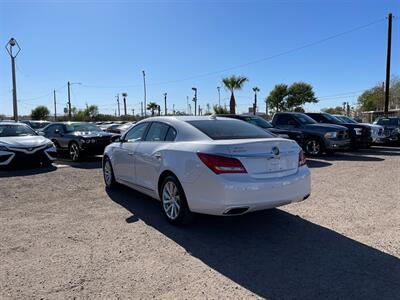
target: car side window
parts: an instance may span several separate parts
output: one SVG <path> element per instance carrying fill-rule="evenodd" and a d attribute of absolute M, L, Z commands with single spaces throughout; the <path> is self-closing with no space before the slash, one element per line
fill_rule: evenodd
<path fill-rule="evenodd" d="M 53 135 L 54 135 L 57 133 L 54 131 L 59 130 L 60 133 L 64 132 L 63 127 L 62 125 L 56 124 L 55 125 L 49 126 L 46 131 L 46 134 Z"/>
<path fill-rule="evenodd" d="M 290 120 L 294 120 L 288 115 L 279 115 L 277 116 L 276 125 L 280 126 L 278 125 L 290 125 L 289 122 Z"/>
<path fill-rule="evenodd" d="M 126 142 L 137 142 L 142 140 L 143 138 L 143 136 L 148 126 L 148 123 L 142 123 L 135 126 L 128 132 L 127 133 L 124 138 Z"/>
<path fill-rule="evenodd" d="M 327 121 L 323 119 L 325 118 L 321 115 L 317 114 L 311 114 L 313 115 L 308 115 L 317 122 L 320 123 L 326 122 Z"/>
<path fill-rule="evenodd" d="M 169 141 L 171 142 L 175 140 L 177 134 L 176 130 L 172 127 L 170 126 L 168 130 L 167 134 L 165 138 L 165 141 Z"/>
<path fill-rule="evenodd" d="M 164 141 L 170 126 L 164 123 L 158 122 L 153 122 L 151 125 L 145 138 L 145 141 L 152 141 L 156 142 L 160 141 Z"/>

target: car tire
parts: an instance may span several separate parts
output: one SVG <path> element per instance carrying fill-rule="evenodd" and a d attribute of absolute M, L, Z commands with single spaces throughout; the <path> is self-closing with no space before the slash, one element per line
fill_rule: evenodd
<path fill-rule="evenodd" d="M 305 144 L 304 149 L 307 155 L 314 156 L 320 156 L 324 152 L 324 148 L 321 142 L 318 138 L 310 138 L 306 140 Z"/>
<path fill-rule="evenodd" d="M 75 162 L 79 161 L 81 157 L 81 152 L 79 148 L 79 145 L 75 142 L 71 142 L 68 148 L 69 153 L 69 157 Z"/>
<path fill-rule="evenodd" d="M 104 160 L 103 165 L 103 177 L 106 187 L 107 188 L 111 189 L 117 187 L 118 185 L 118 184 L 115 179 L 115 177 L 110 159 L 107 156 Z"/>
<path fill-rule="evenodd" d="M 167 176 L 164 180 L 161 186 L 160 191 L 160 196 L 161 208 L 164 215 L 167 218 L 168 222 L 174 225 L 179 225 L 191 221 L 193 214 L 191 213 L 187 203 L 186 197 L 183 189 L 178 179 L 174 176 Z"/>

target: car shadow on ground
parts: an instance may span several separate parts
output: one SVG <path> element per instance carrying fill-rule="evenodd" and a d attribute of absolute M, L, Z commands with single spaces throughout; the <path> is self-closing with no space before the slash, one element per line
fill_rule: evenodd
<path fill-rule="evenodd" d="M 39 166 L 31 165 L 29 166 L 25 165 L 23 166 L 19 166 L 0 169 L 0 178 L 28 176 L 40 174 L 52 172 L 58 169 L 57 168 L 57 167 L 53 165 L 49 166 Z"/>
<path fill-rule="evenodd" d="M 237 217 L 216 217 L 199 215 L 193 222 L 184 227 L 176 227 L 169 225 L 162 215 L 159 202 L 132 190 L 122 187 L 108 192 L 111 199 L 133 214 L 125 222 L 132 223 L 141 220 L 181 246 L 191 255 L 199 259 L 205 264 L 243 287 L 260 296 L 270 299 L 393 299 L 399 296 L 400 268 L 400 259 L 358 242 L 338 233 L 281 210 L 276 209 L 253 213 Z"/>
<path fill-rule="evenodd" d="M 74 162 L 69 158 L 66 156 L 60 155 L 56 162 L 56 165 L 67 165 L 74 168 L 83 169 L 94 169 L 101 168 L 102 166 L 102 156 L 91 156 L 83 157 L 80 161 L 76 162 Z"/>
<path fill-rule="evenodd" d="M 332 163 L 327 162 L 319 160 L 318 160 L 307 158 L 306 163 L 307 161 L 307 166 L 310 168 L 320 168 L 327 167 L 332 165 Z"/>

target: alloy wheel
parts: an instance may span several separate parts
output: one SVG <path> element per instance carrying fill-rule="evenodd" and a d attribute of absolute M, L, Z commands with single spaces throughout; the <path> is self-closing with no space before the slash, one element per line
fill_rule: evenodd
<path fill-rule="evenodd" d="M 179 215 L 181 208 L 181 204 L 179 191 L 177 187 L 174 182 L 170 181 L 169 181 L 164 185 L 162 193 L 162 204 L 165 212 L 168 218 L 172 220 L 176 219 Z"/>
<path fill-rule="evenodd" d="M 107 186 L 111 186 L 112 182 L 112 175 L 113 177 L 110 161 L 106 160 L 104 166 L 104 171 L 103 169 L 104 177 L 105 181 Z"/>
<path fill-rule="evenodd" d="M 77 161 L 79 158 L 79 150 L 78 145 L 74 143 L 70 147 L 70 157 L 71 157 L 73 161 Z"/>
<path fill-rule="evenodd" d="M 306 149 L 307 153 L 311 154 L 312 155 L 318 155 L 321 151 L 321 146 L 319 142 L 315 140 L 309 140 L 306 145 Z"/>

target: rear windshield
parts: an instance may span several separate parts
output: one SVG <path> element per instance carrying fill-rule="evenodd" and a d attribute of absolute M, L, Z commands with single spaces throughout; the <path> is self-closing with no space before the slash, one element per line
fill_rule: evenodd
<path fill-rule="evenodd" d="M 248 118 L 247 116 L 243 118 L 247 122 L 265 129 L 272 128 L 273 126 L 267 121 L 259 117 L 253 117 L 249 116 Z"/>
<path fill-rule="evenodd" d="M 186 121 L 190 124 L 214 140 L 237 139 L 267 138 L 275 137 L 260 128 L 247 123 L 236 120 L 196 120 L 194 121 Z"/>

